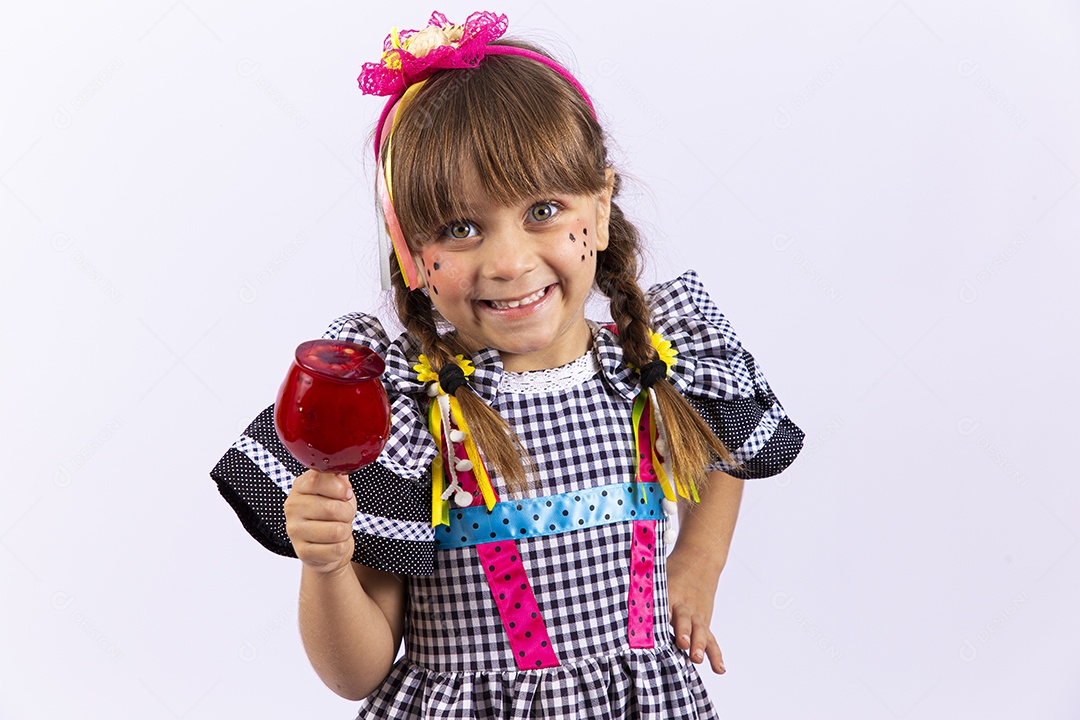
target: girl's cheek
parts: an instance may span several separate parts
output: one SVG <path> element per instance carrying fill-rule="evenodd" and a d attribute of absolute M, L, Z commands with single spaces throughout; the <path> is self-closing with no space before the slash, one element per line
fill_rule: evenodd
<path fill-rule="evenodd" d="M 439 295 L 438 285 L 441 280 L 445 279 L 446 271 L 447 270 L 442 253 L 437 250 L 426 250 L 420 254 L 421 268 L 424 273 L 427 285 L 433 294 Z"/>
<path fill-rule="evenodd" d="M 575 248 L 578 248 L 581 254 L 580 261 L 585 262 L 587 258 L 594 257 L 593 235 L 590 234 L 587 226 L 582 225 L 580 233 L 570 232 L 569 237 L 570 242 L 574 244 Z"/>

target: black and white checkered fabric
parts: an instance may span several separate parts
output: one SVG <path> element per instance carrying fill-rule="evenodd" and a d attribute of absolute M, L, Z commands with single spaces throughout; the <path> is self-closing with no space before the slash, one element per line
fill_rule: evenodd
<path fill-rule="evenodd" d="M 407 575 L 406 652 L 379 690 L 361 703 L 360 718 L 715 718 L 695 667 L 674 646 L 669 625 L 663 532 L 657 534 L 653 649 L 629 649 L 626 613 L 632 524 L 620 523 L 516 541 L 560 666 L 519 672 L 474 547 L 441 550 L 432 557 L 416 549 L 428 545 L 418 523 L 430 529 L 430 462 L 436 451 L 424 425 L 423 386 L 414 378 L 415 350 L 405 338 L 389 343 L 374 318 L 353 314 L 336 322 L 327 335 L 362 342 L 387 359 L 387 384 L 394 414 L 393 439 L 379 461 L 352 478 L 366 518 L 355 521 L 359 562 Z M 497 353 L 488 349 L 473 356 L 477 372 L 469 379 L 476 391 L 509 421 L 536 464 L 529 495 L 542 496 L 634 480 L 636 465 L 631 418 L 632 400 L 639 390 L 636 374 L 623 363 L 621 350 L 610 330 L 596 330 L 594 375 L 560 385 L 556 371 L 547 391 L 513 392 L 502 386 L 503 370 Z M 680 351 L 671 379 L 736 454 L 747 477 L 766 477 L 788 466 L 801 447 L 802 433 L 786 416 L 757 366 L 691 272 L 650 292 L 656 329 Z M 264 413 L 215 468 L 213 475 L 251 533 L 271 549 L 289 554 L 278 505 L 288 488 L 287 476 L 303 471 L 265 431 L 271 419 Z M 494 472 L 491 480 L 503 500 L 512 497 Z"/>

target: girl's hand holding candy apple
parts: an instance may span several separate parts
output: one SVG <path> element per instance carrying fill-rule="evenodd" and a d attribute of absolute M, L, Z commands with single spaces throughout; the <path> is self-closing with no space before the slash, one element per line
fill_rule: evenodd
<path fill-rule="evenodd" d="M 352 522 L 357 510 L 356 499 L 347 476 L 309 470 L 297 478 L 285 503 L 286 529 L 298 558 L 310 568 L 321 573 L 331 573 L 348 568 L 354 551 L 354 538 L 352 532 Z"/>

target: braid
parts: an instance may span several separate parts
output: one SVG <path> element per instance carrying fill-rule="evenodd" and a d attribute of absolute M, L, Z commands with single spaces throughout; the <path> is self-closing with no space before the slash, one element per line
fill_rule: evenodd
<path fill-rule="evenodd" d="M 650 360 L 654 359 L 650 339 L 650 314 L 637 280 L 639 276 L 639 255 L 640 241 L 637 229 L 629 223 L 616 203 L 612 202 L 609 221 L 609 241 L 607 249 L 599 253 L 595 281 L 598 288 L 609 298 L 611 315 L 618 328 L 618 338 L 628 362 L 640 368 Z"/>
<path fill-rule="evenodd" d="M 399 318 L 412 336 L 419 342 L 422 352 L 429 358 L 433 368 L 440 367 L 451 360 L 452 355 L 442 345 L 430 302 L 422 293 L 409 291 L 403 283 L 398 284 L 397 279 L 401 277 L 399 269 L 395 268 L 394 273 L 395 302 Z"/>
<path fill-rule="evenodd" d="M 503 478 L 512 493 L 524 492 L 528 484 L 523 459 L 529 458 L 520 441 L 501 415 L 490 407 L 466 384 L 454 394 L 476 443 L 483 453 L 485 461 Z M 419 342 L 421 350 L 428 358 L 436 373 L 445 365 L 453 362 L 456 354 L 467 354 L 459 345 L 453 335 L 441 335 L 438 330 L 431 301 L 426 294 L 418 291 L 409 291 L 398 268 L 394 267 L 392 273 L 396 308 L 400 320 L 410 334 Z"/>
<path fill-rule="evenodd" d="M 651 315 L 638 281 L 641 244 L 639 232 L 627 219 L 616 203 L 612 201 L 609 223 L 609 240 L 607 249 L 598 254 L 596 285 L 610 300 L 610 311 L 618 329 L 618 338 L 627 362 L 639 368 L 659 358 L 651 343 Z M 705 478 L 705 469 L 714 458 L 719 458 L 733 466 L 738 465 L 730 452 L 677 389 L 664 378 L 653 386 L 668 436 L 669 453 L 675 475 L 685 480 L 692 480 L 701 487 Z M 619 179 L 617 173 L 613 196 L 618 193 Z"/>

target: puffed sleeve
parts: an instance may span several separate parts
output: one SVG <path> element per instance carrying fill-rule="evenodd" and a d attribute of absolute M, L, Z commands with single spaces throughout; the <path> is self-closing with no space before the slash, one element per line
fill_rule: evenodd
<path fill-rule="evenodd" d="M 778 474 L 791 464 L 803 447 L 804 433 L 789 417 L 770 386 L 757 360 L 742 344 L 730 323 L 713 302 L 695 272 L 689 271 L 678 278 L 650 289 L 646 297 L 653 310 L 653 328 L 679 352 L 670 379 L 741 464 L 739 470 L 720 460 L 710 468 L 746 478 L 764 478 Z"/>
<path fill-rule="evenodd" d="M 323 336 L 329 339 L 340 339 L 363 344 L 381 355 L 388 365 L 383 379 L 391 404 L 391 432 L 386 447 L 376 461 L 349 475 L 357 500 L 357 514 L 352 523 L 355 542 L 354 561 L 387 572 L 410 575 L 427 575 L 433 572 L 434 534 L 431 525 L 431 493 L 430 464 L 438 449 L 426 428 L 416 397 L 424 388 L 416 380 L 407 358 L 409 349 L 404 338 L 389 343 L 379 322 L 371 316 L 355 313 L 335 320 Z M 259 414 L 210 472 L 224 498 L 229 502 L 246 530 L 266 548 L 281 555 L 296 557 L 285 529 L 284 502 L 295 478 L 306 470 L 281 443 L 275 431 L 272 405 Z"/>

